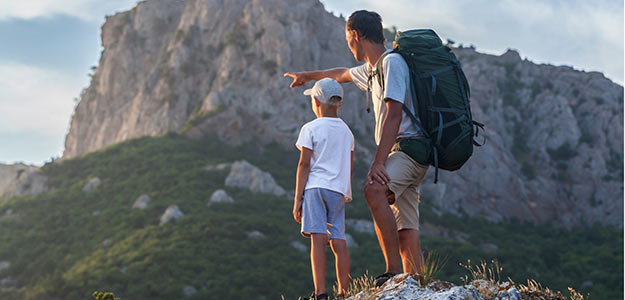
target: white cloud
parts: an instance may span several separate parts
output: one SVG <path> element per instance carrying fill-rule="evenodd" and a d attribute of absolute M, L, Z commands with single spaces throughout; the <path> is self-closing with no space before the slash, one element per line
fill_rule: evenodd
<path fill-rule="evenodd" d="M 0 20 L 14 18 L 30 19 L 41 17 L 50 17 L 56 15 L 66 15 L 76 17 L 86 21 L 102 23 L 104 15 L 132 8 L 138 0 L 108 0 L 104 1 L 100 0 L 0 0 Z"/>
<path fill-rule="evenodd" d="M 87 86 L 88 80 L 85 75 L 78 77 L 71 77 L 53 70 L 44 69 L 11 62 L 0 62 L 0 134 L 14 134 L 20 132 L 35 132 L 42 135 L 55 135 L 62 141 L 69 127 L 70 117 L 75 105 L 74 98 L 78 97 L 83 87 Z"/>
<path fill-rule="evenodd" d="M 451 38 L 466 45 L 473 44 L 482 52 L 497 54 L 503 53 L 507 48 L 517 49 L 521 55 L 539 63 L 564 64 L 573 66 L 578 69 L 602 72 L 617 82 L 623 85 L 623 5 L 622 1 L 606 0 L 589 1 L 581 0 L 555 1 L 551 0 L 462 0 L 397 0 L 393 1 L 363 0 L 340 1 L 336 0 L 322 0 L 328 10 L 342 13 L 346 17 L 355 10 L 362 9 L 373 10 L 380 13 L 386 26 L 395 25 L 400 29 L 419 28 L 434 28 L 444 39 Z"/>

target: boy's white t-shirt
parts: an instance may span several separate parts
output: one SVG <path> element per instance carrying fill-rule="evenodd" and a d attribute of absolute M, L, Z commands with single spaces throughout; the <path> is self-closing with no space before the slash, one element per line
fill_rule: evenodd
<path fill-rule="evenodd" d="M 305 124 L 301 129 L 296 145 L 299 150 L 304 147 L 312 150 L 311 165 L 310 171 L 305 189 L 318 188 L 323 188 L 343 194 L 346 201 L 351 201 L 352 197 L 351 186 L 351 153 L 354 149 L 354 138 L 352 133 L 346 123 L 341 119 L 337 117 L 321 117 Z"/>
<path fill-rule="evenodd" d="M 386 98 L 405 104 L 414 115 L 418 116 L 414 109 L 412 102 L 412 91 L 410 88 L 410 79 L 408 66 L 400 54 L 394 53 L 385 56 L 382 62 L 378 62 L 376 64 L 382 63 L 382 69 L 384 74 L 385 88 L 383 91 L 378 80 L 378 76 L 374 77 L 371 84 L 371 92 L 373 108 L 376 122 L 375 131 L 375 143 L 379 144 L 382 132 L 382 124 L 387 112 L 384 100 Z M 376 70 L 367 63 L 349 69 L 352 80 L 361 90 L 367 91 L 368 77 L 371 72 Z M 425 136 L 420 126 L 415 126 L 409 116 L 402 109 L 402 118 L 397 138 Z M 383 54 L 389 53 L 393 49 L 387 49 Z"/>

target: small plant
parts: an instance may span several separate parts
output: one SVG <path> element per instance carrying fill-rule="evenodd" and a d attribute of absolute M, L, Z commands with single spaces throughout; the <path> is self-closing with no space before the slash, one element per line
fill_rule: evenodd
<path fill-rule="evenodd" d="M 421 287 L 424 287 L 435 280 L 435 278 L 440 271 L 444 268 L 448 261 L 448 257 L 442 257 L 437 254 L 433 252 L 428 252 L 426 256 L 422 259 L 423 263 L 421 272 L 418 274 L 413 274 L 413 278 L 416 275 L 416 279 Z"/>
<path fill-rule="evenodd" d="M 122 300 L 118 297 L 114 297 L 116 296 L 112 293 L 110 292 L 100 292 L 96 291 L 93 293 L 93 297 L 97 300 Z"/>
<path fill-rule="evenodd" d="M 496 283 L 500 282 L 501 278 L 501 273 L 503 269 L 499 264 L 497 260 L 495 259 L 491 261 L 492 265 L 493 266 L 489 266 L 485 261 L 481 261 L 480 265 L 475 266 L 471 266 L 470 258 L 464 266 L 461 262 L 459 265 L 469 271 L 471 275 L 472 279 L 471 281 L 478 280 L 483 280 L 491 282 Z M 469 282 L 467 274 L 462 279 L 465 283 Z"/>
<path fill-rule="evenodd" d="M 369 291 L 375 288 L 374 285 L 374 277 L 370 276 L 367 269 L 362 276 L 355 278 L 351 278 L 351 280 L 347 291 L 345 294 L 345 298 L 353 296 L 363 291 Z M 333 287 L 333 292 L 335 296 L 341 293 L 338 289 L 338 284 Z"/>

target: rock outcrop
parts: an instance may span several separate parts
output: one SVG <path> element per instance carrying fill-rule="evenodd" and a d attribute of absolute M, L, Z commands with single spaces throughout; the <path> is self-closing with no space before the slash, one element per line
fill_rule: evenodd
<path fill-rule="evenodd" d="M 137 209 L 143 210 L 143 209 L 147 208 L 148 205 L 151 200 L 151 199 L 148 194 L 143 194 L 139 196 L 133 204 L 132 208 Z"/>
<path fill-rule="evenodd" d="M 301 95 L 302 89 L 289 89 L 290 80 L 281 77 L 282 72 L 357 65 L 344 40 L 344 20 L 326 12 L 319 0 L 189 0 L 183 1 L 154 0 L 141 2 L 131 10 L 108 17 L 102 28 L 103 53 L 89 86 L 80 97 L 65 144 L 63 160 L 135 137 L 161 135 L 171 131 L 184 132 L 192 138 L 208 133 L 216 134 L 224 142 L 236 144 L 254 139 L 259 145 L 274 142 L 291 148 L 301 125 L 313 118 L 307 97 Z M 424 180 L 423 190 L 424 200 L 433 203 L 439 211 L 485 217 L 495 221 L 513 218 L 538 223 L 548 223 L 568 227 L 595 223 L 623 226 L 623 88 L 596 72 L 582 72 L 569 67 L 538 65 L 524 59 L 514 50 L 499 56 L 482 54 L 471 48 L 455 48 L 471 87 L 471 103 L 474 119 L 486 124 L 486 145 L 476 149 L 473 156 L 461 170 L 453 173 L 442 172 L 439 184 L 434 186 L 431 174 Z M 340 113 L 357 137 L 356 157 L 370 162 L 372 139 L 372 114 L 364 113 L 365 94 L 350 84 L 345 84 L 345 103 Z"/>
<path fill-rule="evenodd" d="M 33 195 L 49 191 L 48 190 L 47 181 L 47 177 L 41 173 L 38 167 L 19 163 L 8 165 L 0 164 L 0 199 L 4 198 L 8 198 L 21 195 Z"/>
<path fill-rule="evenodd" d="M 85 192 L 91 192 L 95 190 L 101 183 L 101 179 L 99 177 L 96 177 L 92 178 L 83 186 L 82 191 Z"/>
<path fill-rule="evenodd" d="M 215 203 L 234 203 L 234 199 L 230 196 L 228 195 L 226 191 L 222 189 L 218 189 L 212 194 L 208 203 L 207 202 L 207 206 L 209 206 Z"/>
<path fill-rule="evenodd" d="M 448 282 L 435 280 L 426 285 L 421 287 L 418 281 L 408 274 L 405 273 L 397 275 L 389 280 L 379 288 L 362 291 L 355 295 L 347 299 L 352 300 L 363 300 L 367 299 L 388 300 L 394 299 L 415 300 L 446 300 L 450 299 L 479 300 L 493 299 L 502 300 L 539 299 L 553 300 L 566 298 L 551 292 L 530 290 L 521 292 L 513 282 L 496 282 L 484 280 L 475 280 L 466 285 L 456 286 Z"/>
<path fill-rule="evenodd" d="M 232 164 L 231 170 L 225 181 L 225 185 L 229 187 L 236 187 L 249 189 L 250 191 L 268 194 L 272 194 L 278 196 L 282 196 L 286 194 L 285 190 L 280 186 L 278 185 L 270 174 L 261 170 L 253 165 L 244 160 L 240 161 L 237 161 Z"/>
<path fill-rule="evenodd" d="M 184 214 L 179 208 L 177 205 L 170 205 L 161 216 L 159 225 L 163 225 L 171 221 L 176 220 L 181 218 L 185 215 Z"/>

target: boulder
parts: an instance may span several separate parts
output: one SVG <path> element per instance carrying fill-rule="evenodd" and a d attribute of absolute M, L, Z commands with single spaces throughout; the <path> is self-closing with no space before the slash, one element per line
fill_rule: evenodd
<path fill-rule="evenodd" d="M 137 198 L 132 207 L 134 209 L 138 209 L 142 210 L 145 209 L 151 200 L 151 198 L 146 194 L 142 194 Z"/>
<path fill-rule="evenodd" d="M 48 191 L 47 181 L 47 177 L 42 173 L 38 167 L 21 164 L 16 164 L 8 165 L 0 164 L 0 199 L 4 198 L 8 198 L 21 195 L 34 195 Z"/>
<path fill-rule="evenodd" d="M 262 232 L 254 230 L 247 233 L 248 238 L 252 239 L 256 239 L 263 238 L 266 236 Z"/>
<path fill-rule="evenodd" d="M 84 192 L 91 192 L 95 190 L 97 186 L 99 186 L 101 183 L 101 179 L 98 177 L 93 177 L 95 178 L 91 178 L 84 186 L 82 190 Z"/>
<path fill-rule="evenodd" d="M 374 224 L 371 220 L 363 219 L 346 219 L 346 225 L 350 228 L 356 232 L 361 233 L 375 234 L 375 228 Z"/>
<path fill-rule="evenodd" d="M 190 297 L 196 294 L 197 293 L 197 289 L 194 287 L 190 285 L 186 286 L 185 286 L 183 290 L 183 293 L 185 297 Z"/>
<path fill-rule="evenodd" d="M 358 243 L 355 240 L 349 233 L 345 233 L 346 242 L 349 249 L 350 248 L 354 248 L 358 247 Z"/>
<path fill-rule="evenodd" d="M 217 171 L 224 170 L 230 167 L 232 165 L 228 163 L 219 163 L 221 164 L 213 165 L 208 165 L 204 167 L 203 166 L 203 170 L 208 171 Z"/>
<path fill-rule="evenodd" d="M 226 191 L 222 189 L 219 189 L 214 192 L 210 198 L 209 203 L 208 201 L 207 206 L 209 206 L 215 203 L 234 203 L 234 199 L 228 195 Z"/>
<path fill-rule="evenodd" d="M 278 196 L 282 196 L 286 194 L 285 190 L 275 182 L 274 178 L 268 173 L 261 170 L 255 166 L 244 160 L 237 161 L 232 164 L 231 170 L 225 181 L 225 185 L 231 187 L 236 187 L 249 189 L 250 191 L 259 193 L 272 194 Z"/>
<path fill-rule="evenodd" d="M 8 261 L 0 261 L 0 271 L 2 271 L 8 268 L 9 268 L 10 264 L 10 262 Z"/>
<path fill-rule="evenodd" d="M 161 216 L 160 219 L 160 224 L 161 226 L 173 220 L 175 220 L 179 219 L 184 216 L 184 214 L 179 208 L 177 205 L 170 205 Z"/>
<path fill-rule="evenodd" d="M 306 245 L 299 241 L 292 241 L 289 245 L 297 250 L 301 252 L 306 252 L 308 251 L 308 247 Z"/>

